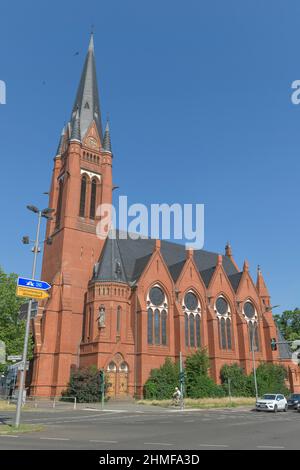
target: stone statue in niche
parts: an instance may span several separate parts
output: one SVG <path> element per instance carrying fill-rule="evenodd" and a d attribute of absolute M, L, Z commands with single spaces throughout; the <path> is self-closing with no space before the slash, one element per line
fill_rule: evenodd
<path fill-rule="evenodd" d="M 101 305 L 99 309 L 99 313 L 98 322 L 99 328 L 101 328 L 105 327 L 105 309 L 104 305 Z"/>

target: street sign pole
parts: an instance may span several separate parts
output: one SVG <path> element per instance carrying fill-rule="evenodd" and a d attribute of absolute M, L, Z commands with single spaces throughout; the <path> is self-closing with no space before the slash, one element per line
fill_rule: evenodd
<path fill-rule="evenodd" d="M 184 406 L 184 400 L 183 395 L 184 391 L 183 382 L 183 371 L 182 356 L 182 352 L 180 352 L 180 390 L 181 394 L 180 401 L 180 409 L 183 410 Z"/>
<path fill-rule="evenodd" d="M 254 341 L 254 336 L 255 330 L 252 326 L 252 329 L 250 329 L 250 332 L 252 332 L 251 343 L 252 354 L 253 370 L 254 382 L 255 388 L 256 402 L 258 399 L 258 387 L 257 382 L 256 367 L 255 360 Z"/>
<path fill-rule="evenodd" d="M 23 399 L 23 392 L 25 383 L 26 373 L 26 364 L 27 358 L 28 344 L 30 325 L 31 314 L 32 304 L 32 299 L 30 299 L 28 303 L 26 326 L 24 342 L 23 353 L 22 358 L 23 366 L 20 372 L 19 392 L 17 405 L 15 425 L 18 429 L 20 424 L 21 411 Z M 38 222 L 35 243 L 33 251 L 34 251 L 34 257 L 32 271 L 32 279 L 36 279 L 35 278 L 37 259 L 37 255 L 39 251 L 39 240 L 42 211 L 38 211 Z"/>

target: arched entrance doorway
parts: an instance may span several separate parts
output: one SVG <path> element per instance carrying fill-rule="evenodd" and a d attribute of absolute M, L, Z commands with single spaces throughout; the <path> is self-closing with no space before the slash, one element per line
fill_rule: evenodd
<path fill-rule="evenodd" d="M 112 398 L 120 398 L 128 396 L 128 365 L 123 359 L 122 355 L 116 355 L 116 357 L 108 364 L 106 373 L 107 381 L 106 379 L 107 384 L 106 393 L 107 397 Z"/>

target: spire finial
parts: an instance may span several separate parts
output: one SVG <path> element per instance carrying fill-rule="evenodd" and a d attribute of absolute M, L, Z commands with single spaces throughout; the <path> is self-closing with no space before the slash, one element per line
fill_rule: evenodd
<path fill-rule="evenodd" d="M 249 264 L 247 260 L 244 261 L 243 270 L 244 272 L 248 272 L 249 270 Z"/>
<path fill-rule="evenodd" d="M 225 247 L 225 255 L 229 257 L 233 256 L 232 255 L 232 249 L 229 241 L 228 241 Z"/>
<path fill-rule="evenodd" d="M 93 26 L 92 24 L 91 33 L 90 39 L 89 46 L 88 50 L 94 52 L 94 39 Z"/>
<path fill-rule="evenodd" d="M 260 275 L 261 273 L 261 267 L 258 263 L 257 270 L 257 274 Z"/>

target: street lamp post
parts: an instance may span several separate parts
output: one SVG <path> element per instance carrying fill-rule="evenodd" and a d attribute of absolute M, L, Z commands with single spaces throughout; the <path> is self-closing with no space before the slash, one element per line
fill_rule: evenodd
<path fill-rule="evenodd" d="M 254 382 L 255 388 L 256 402 L 258 399 L 258 389 L 257 382 L 256 369 L 255 360 L 254 341 L 254 335 L 255 329 L 253 324 L 252 323 L 251 334 L 251 342 L 252 356 L 253 368 Z"/>
<path fill-rule="evenodd" d="M 32 299 L 30 299 L 28 303 L 28 308 L 27 312 L 26 325 L 23 350 L 21 370 L 20 377 L 18 398 L 17 405 L 15 425 L 16 428 L 19 428 L 23 398 L 24 389 L 26 374 L 27 355 L 28 349 L 28 343 L 30 327 L 31 312 L 32 304 Z M 38 222 L 37 227 L 36 236 L 33 249 L 34 256 L 32 270 L 32 279 L 35 279 L 37 259 L 37 256 L 39 252 L 39 240 L 40 232 L 41 218 L 44 217 L 47 219 L 51 219 L 50 214 L 53 210 L 48 208 L 41 211 L 34 206 L 27 206 L 27 208 L 38 215 Z"/>

